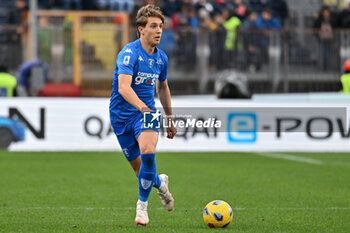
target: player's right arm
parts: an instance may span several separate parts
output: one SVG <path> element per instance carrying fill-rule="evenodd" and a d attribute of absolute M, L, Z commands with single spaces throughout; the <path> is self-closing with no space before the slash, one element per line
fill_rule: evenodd
<path fill-rule="evenodd" d="M 126 74 L 119 74 L 118 77 L 118 91 L 123 98 L 130 104 L 140 111 L 140 112 L 149 111 L 150 111 L 146 104 L 143 103 L 143 101 L 141 101 L 135 92 L 131 87 L 132 79 L 132 75 Z"/>
<path fill-rule="evenodd" d="M 132 76 L 134 72 L 134 66 L 136 65 L 138 56 L 136 52 L 133 48 L 126 46 L 120 53 L 117 58 L 118 74 L 118 91 L 121 96 L 130 104 L 140 111 L 140 112 L 149 111 L 149 109 L 145 103 L 141 101 L 131 86 L 132 82 Z"/>

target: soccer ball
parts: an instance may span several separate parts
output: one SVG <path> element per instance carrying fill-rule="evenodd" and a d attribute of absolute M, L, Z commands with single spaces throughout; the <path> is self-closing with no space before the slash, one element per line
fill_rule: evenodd
<path fill-rule="evenodd" d="M 204 209 L 203 214 L 203 219 L 206 225 L 207 225 L 212 228 L 224 228 L 228 226 L 232 220 L 233 218 L 233 213 L 232 209 L 229 204 L 224 201 L 220 200 L 216 200 L 207 204 Z"/>

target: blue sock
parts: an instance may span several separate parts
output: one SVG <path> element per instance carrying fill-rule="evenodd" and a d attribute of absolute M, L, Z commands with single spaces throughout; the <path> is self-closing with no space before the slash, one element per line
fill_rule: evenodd
<path fill-rule="evenodd" d="M 155 170 L 154 168 L 155 172 L 155 176 L 153 182 L 153 187 L 158 188 L 161 186 L 161 180 L 159 176 L 156 172 L 156 165 L 154 166 Z"/>
<path fill-rule="evenodd" d="M 153 182 L 153 187 L 158 188 L 161 186 L 161 180 L 159 176 L 156 172 L 156 163 L 154 166 L 155 176 Z M 138 174 L 137 177 L 138 179 Z"/>
<path fill-rule="evenodd" d="M 158 188 L 161 186 L 161 180 L 158 174 L 156 172 L 153 182 L 153 187 Z M 136 176 L 137 178 L 139 177 L 137 176 Z"/>
<path fill-rule="evenodd" d="M 138 178 L 139 180 L 139 200 L 142 201 L 146 202 L 147 201 L 151 191 L 153 183 L 154 183 L 156 172 L 155 174 L 156 169 L 155 162 L 155 153 L 150 153 L 152 154 L 142 154 L 141 157 L 142 163 L 140 169 Z"/>
<path fill-rule="evenodd" d="M 161 180 L 157 173 L 156 172 L 156 163 L 154 163 L 154 170 L 155 174 L 153 182 L 153 186 L 156 188 L 159 188 L 161 184 Z"/>

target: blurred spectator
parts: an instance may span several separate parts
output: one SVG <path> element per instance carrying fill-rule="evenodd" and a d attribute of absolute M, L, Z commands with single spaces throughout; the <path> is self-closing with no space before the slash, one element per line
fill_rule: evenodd
<path fill-rule="evenodd" d="M 43 16 L 39 18 L 38 40 L 38 45 L 39 53 L 41 60 L 49 64 L 51 63 L 51 57 L 52 37 L 52 31 L 49 27 L 48 23 L 48 17 Z"/>
<path fill-rule="evenodd" d="M 164 23 L 163 30 L 160 42 L 158 46 L 156 46 L 166 52 L 166 54 L 170 57 L 173 55 L 176 47 L 176 41 L 175 34 L 172 28 L 171 27 L 171 22 L 170 18 L 166 17 Z"/>
<path fill-rule="evenodd" d="M 350 94 L 350 59 L 349 59 L 345 61 L 344 66 L 344 73 L 341 77 L 342 88 L 341 92 L 343 93 Z"/>
<path fill-rule="evenodd" d="M 0 65 L 0 97 L 12 97 L 15 95 L 15 91 L 17 82 L 15 77 L 8 73 L 8 70 L 6 66 Z"/>
<path fill-rule="evenodd" d="M 39 5 L 37 5 L 39 9 L 49 10 L 54 9 L 62 9 L 63 7 L 63 2 L 60 0 L 38 0 L 37 3 Z M 29 4 L 30 0 L 26 1 L 28 2 L 28 6 L 29 8 Z"/>
<path fill-rule="evenodd" d="M 144 0 L 134 0 L 134 6 L 135 4 L 134 11 L 138 11 L 144 4 Z"/>
<path fill-rule="evenodd" d="M 15 8 L 13 8 L 9 9 L 10 12 L 9 19 L 8 23 L 14 25 L 19 26 L 17 27 L 22 27 L 23 19 L 24 18 L 23 14 L 25 13 L 26 7 L 27 6 L 25 1 L 23 0 L 16 0 L 15 4 Z M 22 28 L 17 28 L 17 30 L 22 30 Z"/>
<path fill-rule="evenodd" d="M 98 9 L 97 2 L 97 0 L 83 0 L 82 2 L 82 6 L 83 10 L 94 10 Z"/>
<path fill-rule="evenodd" d="M 342 28 L 350 28 L 350 0 L 346 0 L 345 3 L 345 8 L 338 14 L 337 21 L 337 27 Z"/>
<path fill-rule="evenodd" d="M 197 13 L 197 15 L 202 24 L 206 24 L 207 20 L 209 19 L 211 14 L 213 13 L 214 9 L 213 5 L 209 2 L 206 0 L 199 0 L 195 5 L 195 9 Z"/>
<path fill-rule="evenodd" d="M 268 0 L 266 4 L 266 7 L 270 8 L 272 10 L 272 14 L 275 18 L 279 19 L 283 27 L 286 18 L 288 17 L 288 8 L 287 4 L 285 0 Z"/>
<path fill-rule="evenodd" d="M 180 7 L 180 10 L 183 6 L 184 7 L 188 9 L 192 7 L 193 7 L 192 0 L 182 0 L 178 2 L 178 3 Z"/>
<path fill-rule="evenodd" d="M 214 3 L 214 11 L 217 12 L 221 12 L 225 9 L 227 8 L 227 4 L 226 0 L 215 0 Z"/>
<path fill-rule="evenodd" d="M 109 0 L 96 0 L 96 4 L 99 10 L 107 10 L 109 7 Z"/>
<path fill-rule="evenodd" d="M 196 12 L 194 8 L 195 7 L 190 7 L 187 9 L 187 13 L 188 21 L 189 25 L 193 28 L 198 28 L 200 26 L 199 19 L 197 16 Z"/>
<path fill-rule="evenodd" d="M 130 16 L 130 25 L 136 25 L 136 16 L 139 9 L 144 6 L 145 2 L 145 0 L 134 0 L 134 9 Z M 134 29 L 134 32 L 136 33 L 133 33 L 131 39 L 130 37 L 131 41 L 132 41 L 137 39 L 137 35 L 136 31 L 138 30 Z"/>
<path fill-rule="evenodd" d="M 186 57 L 190 60 L 194 62 L 196 62 L 196 57 L 197 59 L 196 53 L 198 37 L 198 31 L 197 29 L 199 28 L 200 24 L 199 20 L 196 14 L 196 12 L 194 6 L 190 6 L 187 10 L 187 15 L 188 21 L 190 28 L 190 41 L 188 42 L 189 44 L 187 48 Z"/>
<path fill-rule="evenodd" d="M 225 28 L 223 24 L 224 20 L 221 13 L 217 12 L 213 17 L 213 21 L 209 24 L 209 28 L 211 32 L 210 35 L 210 59 L 209 57 L 210 68 L 212 69 L 216 68 L 217 70 L 221 70 L 227 67 L 227 60 L 225 57 L 225 50 L 226 32 Z"/>
<path fill-rule="evenodd" d="M 176 22 L 176 30 L 179 38 L 178 43 L 178 51 L 177 55 L 178 59 L 177 61 L 179 66 L 184 66 L 185 69 L 191 68 L 191 64 L 187 62 L 193 55 L 192 51 L 194 50 L 195 52 L 195 47 L 193 47 L 194 38 L 193 37 L 193 31 L 191 31 L 191 28 L 189 24 L 188 12 L 189 10 L 187 6 L 183 5 L 180 12 L 173 16 L 173 23 Z"/>
<path fill-rule="evenodd" d="M 61 0 L 63 7 L 64 10 L 69 10 L 73 9 L 82 10 L 82 0 Z"/>
<path fill-rule="evenodd" d="M 103 10 L 125 11 L 132 13 L 140 8 L 140 6 L 144 4 L 144 2 L 143 1 L 133 0 L 96 0 L 96 4 L 98 8 L 98 9 Z M 149 1 L 151 4 L 154 2 L 149 0 Z M 135 3 L 136 1 L 136 5 Z"/>
<path fill-rule="evenodd" d="M 248 10 L 249 9 L 256 12 L 260 14 L 262 11 L 264 7 L 264 4 L 260 1 L 262 0 L 249 0 L 248 6 Z"/>
<path fill-rule="evenodd" d="M 156 0 L 145 0 L 143 5 L 151 4 L 152 5 L 156 5 Z"/>
<path fill-rule="evenodd" d="M 73 26 L 74 16 L 70 14 L 69 14 L 65 16 L 63 23 L 63 35 L 64 55 L 64 63 L 65 67 L 72 67 L 73 63 Z"/>
<path fill-rule="evenodd" d="M 257 19 L 256 24 L 257 28 L 262 29 L 278 29 L 282 27 L 281 22 L 276 18 L 272 16 L 272 12 L 271 9 L 267 8 L 264 8 L 261 13 L 261 14 Z"/>
<path fill-rule="evenodd" d="M 205 0 L 200 0 L 195 4 L 195 8 L 198 14 L 201 9 L 203 9 L 209 13 L 212 13 L 214 11 L 214 7 L 213 6 L 209 1 Z"/>
<path fill-rule="evenodd" d="M 134 0 L 109 0 L 109 8 L 110 10 L 121 11 L 126 11 L 130 13 L 133 12 L 134 8 Z"/>
<path fill-rule="evenodd" d="M 260 70 L 261 66 L 261 50 L 259 42 L 260 33 L 257 31 L 256 22 L 258 16 L 256 12 L 252 11 L 254 12 L 248 12 L 246 20 L 242 23 L 242 28 L 244 29 L 242 33 L 243 34 L 244 46 L 245 55 L 246 59 L 245 63 L 248 70 L 252 72 L 256 70 Z"/>
<path fill-rule="evenodd" d="M 41 9 L 51 9 L 54 4 L 55 0 L 38 0 L 38 8 Z"/>
<path fill-rule="evenodd" d="M 8 19 L 7 24 L 11 26 L 11 29 L 6 31 L 7 40 L 5 44 L 7 43 L 7 47 L 11 50 L 9 52 L 12 56 L 10 61 L 8 61 L 8 66 L 11 68 L 17 67 L 21 63 L 23 50 L 22 47 L 22 43 L 24 43 L 24 39 L 23 36 L 26 30 L 25 23 L 24 18 L 25 20 L 26 8 L 26 2 L 23 0 L 15 0 L 15 7 L 8 9 L 9 18 Z"/>
<path fill-rule="evenodd" d="M 7 8 L 4 7 L 0 7 L 0 25 L 3 24 L 9 23 L 8 22 L 8 13 Z"/>
<path fill-rule="evenodd" d="M 39 60 L 34 60 L 36 61 L 30 61 L 25 63 L 20 66 L 18 75 L 17 80 L 18 86 L 18 90 L 17 94 L 20 96 L 27 96 L 36 95 L 36 93 L 33 93 L 32 86 L 36 84 L 34 79 L 38 78 L 42 78 L 43 84 L 45 84 L 48 80 L 48 68 L 46 64 Z M 42 72 L 40 75 L 44 76 L 42 77 L 33 77 L 33 68 L 34 68 L 37 67 L 41 68 Z"/>
<path fill-rule="evenodd" d="M 223 25 L 227 31 L 227 36 L 225 44 L 226 49 L 229 50 L 233 50 L 235 46 L 236 38 L 236 31 L 238 27 L 239 27 L 241 23 L 238 17 L 234 16 L 231 16 L 229 11 L 225 9 L 226 10 L 223 10 L 222 14 L 224 21 Z"/>
<path fill-rule="evenodd" d="M 237 32 L 236 32 L 241 23 L 240 19 L 239 18 L 235 16 L 231 16 L 229 11 L 225 8 L 222 13 L 222 14 L 224 21 L 223 25 L 224 27 L 227 31 L 225 43 L 225 47 L 227 51 L 228 54 L 229 66 L 233 66 L 236 65 L 235 62 L 236 57 L 234 53 L 235 52 L 234 50 L 236 47 Z"/>
<path fill-rule="evenodd" d="M 165 16 L 172 17 L 178 10 L 178 6 L 179 4 L 177 0 L 164 0 L 163 3 L 164 1 L 162 9 Z"/>
<path fill-rule="evenodd" d="M 256 22 L 256 26 L 257 28 L 262 30 L 259 35 L 259 45 L 261 49 L 261 53 L 262 59 L 264 62 L 268 61 L 268 47 L 270 43 L 270 37 L 269 39 L 270 34 L 269 30 L 266 29 L 280 29 L 282 26 L 279 20 L 278 19 L 273 17 L 272 14 L 271 10 L 268 8 L 264 8 L 261 13 L 261 15 L 257 18 Z"/>
<path fill-rule="evenodd" d="M 234 12 L 235 15 L 241 20 L 243 20 L 245 18 L 246 12 L 246 7 L 243 3 L 242 0 L 231 0 L 231 1 L 227 3 L 227 7 L 230 11 Z"/>
<path fill-rule="evenodd" d="M 318 33 L 318 38 L 320 42 L 321 60 L 321 66 L 324 71 L 329 70 L 330 66 L 329 58 L 331 54 L 332 48 L 332 43 L 334 36 L 334 31 L 333 31 L 336 24 L 336 20 L 329 7 L 327 6 L 323 6 L 320 11 L 318 16 L 314 23 L 314 28 L 319 30 Z"/>
<path fill-rule="evenodd" d="M 182 28 L 186 28 L 187 29 L 189 25 L 187 15 L 187 7 L 183 6 L 184 7 L 181 7 L 180 11 L 175 14 L 171 17 L 172 23 L 172 28 L 177 29 L 181 28 L 182 31 Z"/>
<path fill-rule="evenodd" d="M 245 29 L 255 29 L 257 28 L 256 23 L 258 16 L 256 12 L 254 11 L 249 11 L 248 13 L 247 11 L 247 16 L 246 20 L 243 21 L 242 26 Z"/>

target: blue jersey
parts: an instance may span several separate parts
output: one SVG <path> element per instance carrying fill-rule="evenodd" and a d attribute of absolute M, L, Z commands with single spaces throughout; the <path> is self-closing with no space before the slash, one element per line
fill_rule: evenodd
<path fill-rule="evenodd" d="M 168 59 L 165 53 L 156 47 L 153 54 L 147 53 L 143 48 L 139 39 L 126 45 L 118 55 L 115 68 L 113 80 L 113 85 L 109 109 L 111 121 L 114 122 L 124 121 L 140 113 L 140 111 L 126 101 L 118 92 L 118 74 L 127 74 L 132 75 L 132 80 L 131 87 L 135 92 L 141 101 L 142 101 L 151 109 L 155 109 L 155 103 L 154 99 L 155 91 L 155 85 L 157 80 L 161 81 L 165 81 L 167 77 Z"/>

